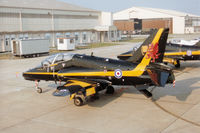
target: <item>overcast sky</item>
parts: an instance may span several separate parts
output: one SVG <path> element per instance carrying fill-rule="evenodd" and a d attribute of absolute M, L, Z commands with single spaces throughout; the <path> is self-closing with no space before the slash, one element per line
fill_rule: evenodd
<path fill-rule="evenodd" d="M 170 9 L 184 12 L 189 13 L 195 14 L 200 16 L 200 0 L 60 0 L 66 2 L 84 7 L 102 11 L 116 12 L 121 10 L 129 8 L 134 6 L 147 7 L 157 8 L 166 9 Z"/>

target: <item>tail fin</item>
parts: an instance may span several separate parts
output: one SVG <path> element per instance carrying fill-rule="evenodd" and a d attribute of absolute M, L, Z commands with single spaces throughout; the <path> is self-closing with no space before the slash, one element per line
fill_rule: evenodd
<path fill-rule="evenodd" d="M 135 52 L 134 51 L 131 57 L 127 59 L 127 61 L 134 62 L 141 62 L 142 58 L 143 59 L 147 52 L 148 52 L 147 56 L 152 59 L 152 62 L 158 62 L 158 63 L 163 61 L 163 58 L 165 50 L 167 40 L 168 36 L 169 29 L 167 27 L 166 29 L 160 28 L 160 29 L 153 31 L 153 32 L 143 43 Z"/>

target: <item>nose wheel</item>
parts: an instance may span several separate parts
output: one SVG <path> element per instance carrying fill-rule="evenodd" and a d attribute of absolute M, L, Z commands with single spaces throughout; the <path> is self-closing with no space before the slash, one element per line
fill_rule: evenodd
<path fill-rule="evenodd" d="M 35 86 L 37 93 L 42 93 L 42 88 L 38 87 L 39 81 L 36 80 L 35 82 Z"/>
<path fill-rule="evenodd" d="M 36 89 L 37 93 L 42 93 L 42 88 L 39 87 Z"/>

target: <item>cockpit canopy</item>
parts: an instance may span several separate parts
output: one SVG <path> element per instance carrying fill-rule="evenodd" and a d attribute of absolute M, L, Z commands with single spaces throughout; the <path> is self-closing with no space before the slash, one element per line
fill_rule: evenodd
<path fill-rule="evenodd" d="M 63 61 L 61 62 L 66 61 L 68 61 L 72 59 L 75 54 L 73 53 L 57 53 L 59 54 L 55 54 L 51 56 L 50 56 L 41 62 L 41 65 L 44 66 L 50 66 L 50 65 Z"/>

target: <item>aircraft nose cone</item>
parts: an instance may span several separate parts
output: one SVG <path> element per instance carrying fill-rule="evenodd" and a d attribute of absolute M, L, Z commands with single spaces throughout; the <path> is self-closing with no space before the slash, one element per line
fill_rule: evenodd
<path fill-rule="evenodd" d="M 34 69 L 30 69 L 24 72 L 23 72 L 22 76 L 23 76 L 25 80 L 34 80 L 33 77 L 33 73 L 36 72 L 36 71 L 35 67 Z"/>

